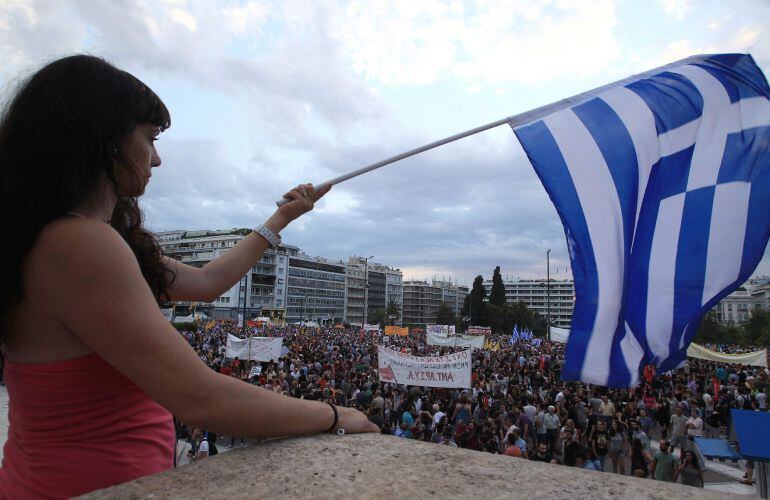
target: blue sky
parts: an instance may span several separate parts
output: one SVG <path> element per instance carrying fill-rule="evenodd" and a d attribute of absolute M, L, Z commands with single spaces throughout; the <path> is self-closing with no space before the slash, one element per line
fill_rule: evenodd
<path fill-rule="evenodd" d="M 158 144 L 163 161 L 141 202 L 152 229 L 216 229 L 259 225 L 272 213 L 275 199 L 298 182 L 317 182 L 454 133 L 542 105 L 694 54 L 718 52 L 751 52 L 766 74 L 770 68 L 770 40 L 767 33 L 769 1 L 588 1 L 380 2 L 234 2 L 169 0 L 104 2 L 5 0 L 0 6 L 0 84 L 6 97 L 17 80 L 49 60 L 80 51 L 100 55 L 142 79 L 160 95 L 171 110 L 173 124 Z M 455 277 L 468 284 L 477 273 L 488 276 L 497 264 L 506 276 L 537 277 L 545 275 L 545 249 L 552 248 L 552 269 L 564 273 L 568 260 L 563 231 L 554 209 L 510 130 L 502 127 L 404 161 L 338 186 L 314 211 L 285 230 L 284 241 L 300 246 L 308 253 L 342 260 L 353 254 L 375 255 L 377 261 L 402 269 L 406 277 Z M 767 251 L 757 273 L 770 274 L 770 256 Z"/>

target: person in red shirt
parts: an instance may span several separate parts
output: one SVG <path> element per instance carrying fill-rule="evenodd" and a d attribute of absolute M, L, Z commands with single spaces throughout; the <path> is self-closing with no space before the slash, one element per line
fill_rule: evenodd
<path fill-rule="evenodd" d="M 521 449 L 515 444 L 516 438 L 513 434 L 509 434 L 506 443 L 506 447 L 504 453 L 505 455 L 515 457 L 521 457 L 522 455 Z"/>

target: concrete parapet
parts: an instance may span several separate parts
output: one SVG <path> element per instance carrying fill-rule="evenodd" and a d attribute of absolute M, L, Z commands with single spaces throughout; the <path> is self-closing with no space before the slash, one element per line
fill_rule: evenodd
<path fill-rule="evenodd" d="M 317 498 L 417 499 L 428 498 L 521 498 L 574 499 L 615 498 L 638 499 L 721 499 L 725 495 L 685 486 L 534 462 L 521 459 L 381 435 L 367 434 L 343 436 L 320 435 L 288 439 L 273 440 L 206 459 L 184 467 L 140 479 L 86 495 L 89 499 L 122 498 L 132 499 L 193 498 L 281 498 L 294 499 Z"/>

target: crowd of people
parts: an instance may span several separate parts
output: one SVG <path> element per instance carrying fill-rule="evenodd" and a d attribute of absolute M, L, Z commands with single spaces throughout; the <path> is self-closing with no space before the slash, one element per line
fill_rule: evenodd
<path fill-rule="evenodd" d="M 362 409 L 384 434 L 531 460 L 670 481 L 702 487 L 704 463 L 700 463 L 692 442 L 696 436 L 722 437 L 728 428 L 731 407 L 767 411 L 768 370 L 761 368 L 692 359 L 680 370 L 656 374 L 652 366 L 645 369 L 643 384 L 633 389 L 616 389 L 560 380 L 565 344 L 545 341 L 508 343 L 506 338 L 493 339 L 494 349 L 473 349 L 472 388 L 447 389 L 405 386 L 379 381 L 376 350 L 379 344 L 418 356 L 444 355 L 460 349 L 427 345 L 424 333 L 402 337 L 389 337 L 355 328 L 286 326 L 273 325 L 245 331 L 229 322 L 209 323 L 182 333 L 204 362 L 216 371 L 291 397 L 323 401 Z M 227 334 L 245 338 L 249 335 L 283 338 L 284 356 L 268 363 L 226 358 Z M 205 442 L 205 430 L 197 429 L 193 444 Z M 753 482 L 749 461 L 745 481 Z"/>

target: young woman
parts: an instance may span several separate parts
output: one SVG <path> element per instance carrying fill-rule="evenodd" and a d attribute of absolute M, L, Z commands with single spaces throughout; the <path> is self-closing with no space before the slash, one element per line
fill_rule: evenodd
<path fill-rule="evenodd" d="M 344 428 L 346 432 L 378 432 L 361 412 L 320 402 L 288 398 L 212 371 L 161 314 L 157 302 L 167 300 L 211 301 L 233 286 L 258 260 L 286 225 L 309 210 L 325 192 L 316 192 L 311 185 L 301 185 L 284 195 L 291 200 L 227 253 L 198 270 L 163 256 L 150 233 L 145 231 L 137 202 L 161 161 L 155 146 L 158 135 L 170 125 L 170 115 L 161 100 L 138 79 L 93 56 L 72 56 L 50 63 L 24 82 L 5 110 L 0 125 L 0 208 L 5 227 L 0 237 L 5 257 L 0 260 L 0 325 L 5 351 L 10 426 L 0 477 L 0 498 L 70 497 L 171 468 L 175 445 L 172 413 L 188 425 L 232 436 L 263 437 L 314 433 Z"/>
<path fill-rule="evenodd" d="M 609 432 L 608 454 L 612 463 L 612 469 L 614 473 L 625 475 L 625 455 L 626 435 L 621 425 L 617 419 L 613 419 L 610 424 Z"/>
<path fill-rule="evenodd" d="M 685 485 L 693 486 L 702 488 L 704 485 L 703 473 L 699 466 L 697 458 L 692 450 L 684 451 L 684 456 L 678 468 L 678 475 L 681 479 L 681 483 Z"/>

